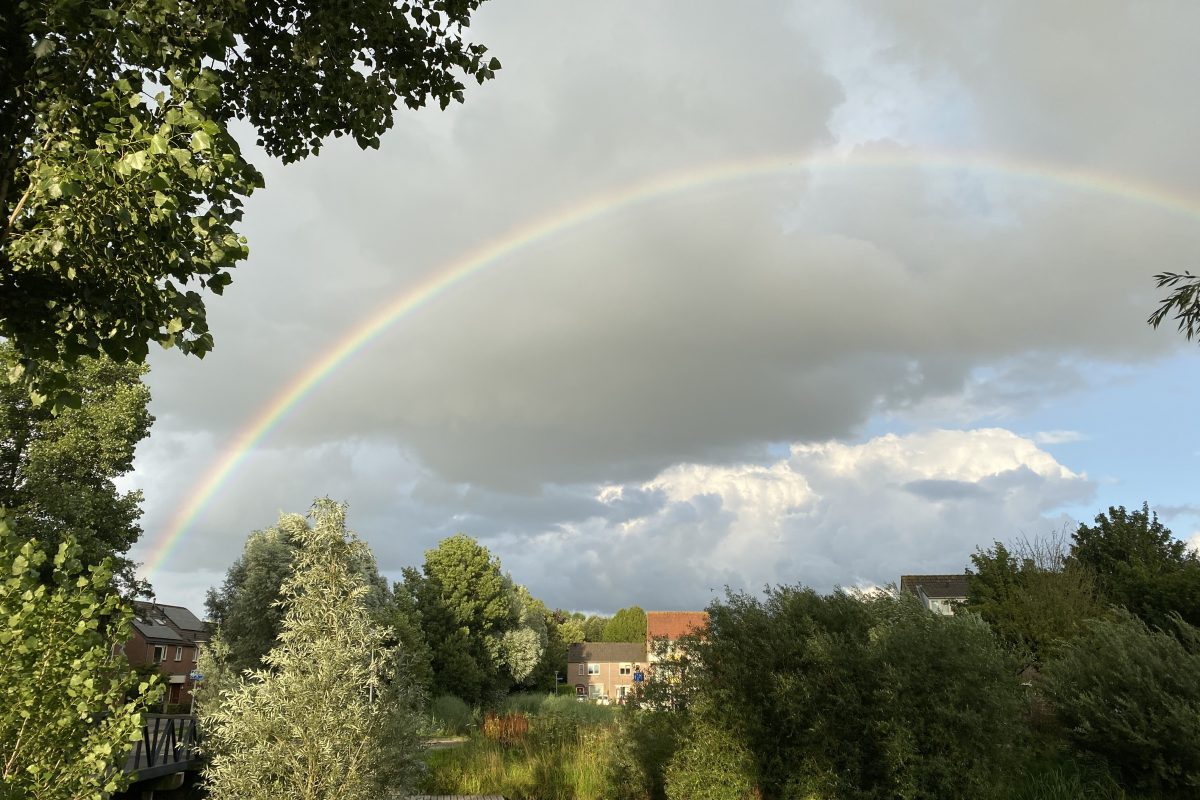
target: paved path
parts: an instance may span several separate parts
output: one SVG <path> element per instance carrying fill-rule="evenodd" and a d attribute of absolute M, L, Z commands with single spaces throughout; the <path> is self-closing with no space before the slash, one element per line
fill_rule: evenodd
<path fill-rule="evenodd" d="M 426 739 L 424 743 L 428 749 L 432 750 L 456 747 L 465 743 L 468 741 L 468 737 L 461 736 L 455 737 L 438 737 Z"/>

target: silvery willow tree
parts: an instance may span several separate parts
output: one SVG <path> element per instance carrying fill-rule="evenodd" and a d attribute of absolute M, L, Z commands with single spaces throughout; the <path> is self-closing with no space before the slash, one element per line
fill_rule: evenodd
<path fill-rule="evenodd" d="M 222 674 L 223 691 L 203 693 L 199 709 L 211 761 L 204 778 L 213 800 L 253 800 L 284 797 L 300 800 L 366 800 L 406 793 L 418 768 L 421 695 L 403 668 L 405 663 L 397 648 L 387 646 L 388 632 L 371 618 L 366 601 L 368 587 L 356 565 L 363 563 L 365 544 L 345 532 L 345 507 L 323 498 L 315 502 L 308 518 L 285 514 L 278 523 L 299 544 L 294 565 L 282 588 L 282 629 L 261 670 L 246 671 L 238 680 Z M 212 654 L 220 655 L 219 643 Z"/>
<path fill-rule="evenodd" d="M 487 81 L 501 65 L 461 35 L 481 0 L 74 0 L 8 0 L 0 4 L 0 335 L 16 348 L 7 375 L 54 408 L 81 402 L 66 377 L 66 367 L 82 356 L 106 354 L 118 362 L 144 361 L 152 341 L 202 357 L 214 344 L 206 323 L 204 292 L 219 294 L 231 280 L 230 270 L 247 255 L 247 241 L 237 233 L 244 198 L 263 183 L 230 132 L 235 122 L 248 122 L 264 151 L 288 163 L 317 153 L 328 136 L 351 135 L 361 147 L 377 147 L 400 102 L 413 110 L 433 101 L 444 107 L 465 97 L 461 76 Z"/>

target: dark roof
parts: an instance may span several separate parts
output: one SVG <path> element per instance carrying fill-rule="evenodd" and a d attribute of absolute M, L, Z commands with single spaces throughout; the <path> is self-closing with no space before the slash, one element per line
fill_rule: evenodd
<path fill-rule="evenodd" d="M 208 633 L 208 625 L 196 617 L 189 609 L 179 606 L 158 604 L 172 625 L 177 628 L 185 631 L 201 633 Z"/>
<path fill-rule="evenodd" d="M 918 587 L 928 597 L 936 599 L 959 598 L 968 597 L 969 591 L 968 575 L 964 574 L 952 574 L 950 575 L 905 575 L 901 577 L 900 590 L 914 594 L 918 593 Z"/>
<path fill-rule="evenodd" d="M 701 611 L 650 611 L 646 613 L 647 623 L 647 638 L 652 639 L 664 637 L 671 641 L 686 635 L 700 635 L 708 626 L 708 613 Z"/>
<path fill-rule="evenodd" d="M 185 641 L 182 637 L 171 628 L 165 625 L 161 625 L 150 621 L 135 620 L 133 623 L 134 628 L 148 641 L 167 642 L 181 642 Z"/>
<path fill-rule="evenodd" d="M 647 651 L 644 643 L 611 642 L 586 642 L 569 645 L 567 662 L 645 663 L 647 659 Z"/>
<path fill-rule="evenodd" d="M 157 634 L 159 639 L 186 641 L 186 642 L 207 641 L 209 637 L 209 625 L 200 620 L 184 606 L 166 605 L 149 601 L 134 601 L 134 610 L 144 637 L 148 636 L 146 629 L 148 625 L 156 629 L 165 628 L 174 634 L 174 638 Z"/>

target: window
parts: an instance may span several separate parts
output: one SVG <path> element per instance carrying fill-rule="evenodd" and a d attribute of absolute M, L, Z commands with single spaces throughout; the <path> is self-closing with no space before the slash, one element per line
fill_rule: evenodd
<path fill-rule="evenodd" d="M 183 648 L 182 646 L 177 646 L 175 654 L 175 661 L 178 662 L 182 660 Z"/>
<path fill-rule="evenodd" d="M 157 664 L 164 662 L 166 655 L 166 650 L 165 646 L 159 645 L 154 645 L 153 650 L 153 662 Z"/>
<path fill-rule="evenodd" d="M 619 667 L 619 674 L 623 676 L 630 675 L 632 672 L 632 665 L 629 663 L 622 663 Z"/>
<path fill-rule="evenodd" d="M 578 666 L 578 675 L 582 676 L 583 675 L 585 674 L 585 664 L 581 663 Z"/>
<path fill-rule="evenodd" d="M 588 663 L 587 668 L 587 675 L 600 675 L 600 664 L 596 663 Z"/>
<path fill-rule="evenodd" d="M 596 698 L 604 696 L 602 684 L 590 684 L 588 688 L 589 690 L 589 697 Z"/>

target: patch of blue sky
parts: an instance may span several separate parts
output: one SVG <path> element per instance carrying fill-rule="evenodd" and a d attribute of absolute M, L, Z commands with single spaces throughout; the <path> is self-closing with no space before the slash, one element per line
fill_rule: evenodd
<path fill-rule="evenodd" d="M 1036 397 L 1038 386 L 1015 387 L 1006 379 L 1003 367 L 974 370 L 967 394 L 978 396 L 963 400 L 961 413 L 946 413 L 954 404 L 934 404 L 940 413 L 931 414 L 927 408 L 910 413 L 878 413 L 862 429 L 858 438 L 864 441 L 887 433 L 904 434 L 931 428 L 966 429 L 998 426 L 1035 440 L 1060 463 L 1075 472 L 1085 473 L 1096 483 L 1092 505 L 1067 506 L 1060 510 L 1078 520 L 1089 521 L 1108 506 L 1138 507 L 1144 501 L 1161 510 L 1164 520 L 1180 538 L 1188 538 L 1200 530 L 1200 493 L 1196 478 L 1200 468 L 1200 425 L 1195 421 L 1200 392 L 1200 347 L 1191 346 L 1168 357 L 1133 366 L 1094 362 L 1063 363 L 1064 370 L 1073 367 L 1086 378 L 1082 384 Z M 1024 396 L 1025 402 L 989 401 L 989 389 L 1010 399 L 1016 392 Z"/>

